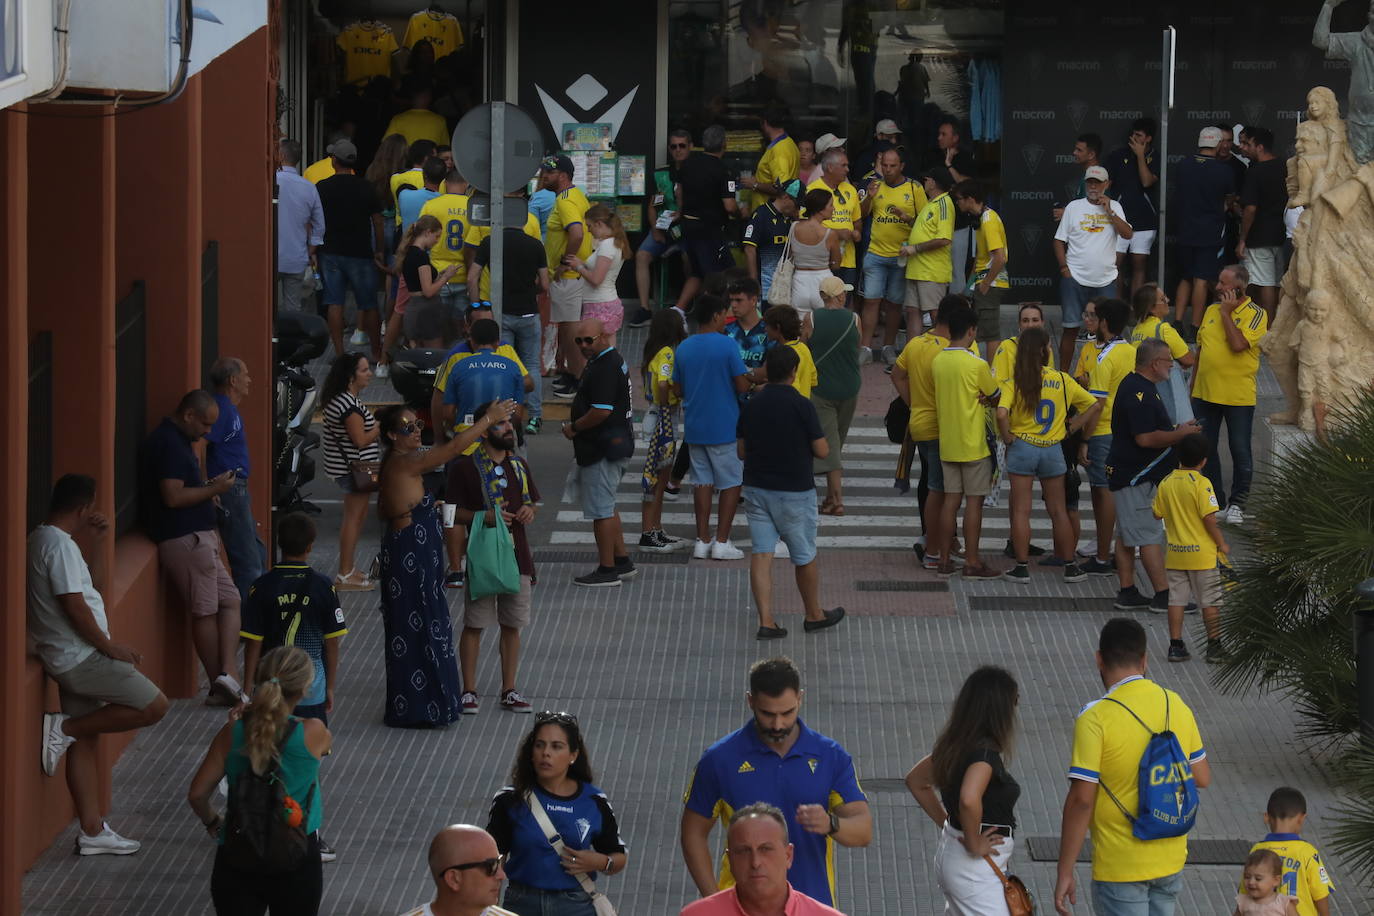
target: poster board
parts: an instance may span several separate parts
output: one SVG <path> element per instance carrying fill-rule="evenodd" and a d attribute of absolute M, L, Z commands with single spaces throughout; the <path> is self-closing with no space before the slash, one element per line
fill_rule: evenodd
<path fill-rule="evenodd" d="M 566 151 L 607 151 L 611 150 L 612 127 L 610 123 L 566 123 L 562 125 L 561 135 L 561 146 Z"/>

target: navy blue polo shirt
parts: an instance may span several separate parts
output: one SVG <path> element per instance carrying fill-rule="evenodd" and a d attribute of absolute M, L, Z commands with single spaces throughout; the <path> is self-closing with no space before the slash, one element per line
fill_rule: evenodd
<path fill-rule="evenodd" d="M 165 418 L 145 439 L 141 458 L 143 506 L 143 519 L 149 538 L 158 543 L 202 531 L 213 531 L 216 526 L 214 503 L 210 498 L 192 506 L 176 509 L 166 506 L 161 498 L 160 481 L 166 479 L 181 480 L 187 488 L 199 488 L 207 485 L 199 462 L 191 446 L 191 442 L 169 418 Z"/>
<path fill-rule="evenodd" d="M 207 443 L 206 468 L 208 475 L 212 478 L 230 470 L 241 471 L 237 476 L 244 480 L 248 479 L 250 468 L 248 450 L 241 415 L 230 399 L 222 394 L 214 394 L 215 399 L 219 406 L 219 417 L 205 438 Z"/>
<path fill-rule="evenodd" d="M 833 838 L 805 831 L 796 820 L 796 809 L 802 804 L 818 804 L 830 811 L 849 802 L 868 801 L 858 782 L 851 756 L 839 743 L 797 722 L 799 737 L 784 757 L 763 742 L 752 717 L 742 728 L 718 740 L 706 750 L 699 761 L 683 799 L 687 809 L 706 818 L 718 818 L 725 824 L 736 810 L 759 801 L 779 807 L 787 821 L 789 841 L 794 845 L 794 859 L 787 878 L 795 889 L 827 905 L 834 906 Z M 723 858 L 719 883 L 722 890 L 735 884 L 727 859 Z"/>
<path fill-rule="evenodd" d="M 1238 191 L 1232 167 L 1214 157 L 1196 154 L 1182 159 L 1177 172 L 1175 194 L 1179 212 L 1177 231 L 1179 244 L 1200 247 L 1223 245 L 1226 227 L 1225 197 Z"/>
<path fill-rule="evenodd" d="M 1146 189 L 1141 182 L 1136 153 L 1128 146 L 1114 151 L 1107 156 L 1103 163 L 1109 174 L 1111 182 L 1111 195 L 1122 204 L 1126 219 L 1135 231 L 1152 231 L 1158 229 L 1158 216 L 1156 200 L 1158 183 Z M 1159 174 L 1158 152 L 1152 148 L 1146 152 L 1145 160 L 1147 168 L 1157 179 Z"/>

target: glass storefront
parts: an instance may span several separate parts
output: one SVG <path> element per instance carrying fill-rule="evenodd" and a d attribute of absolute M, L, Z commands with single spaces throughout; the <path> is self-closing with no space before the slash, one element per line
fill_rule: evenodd
<path fill-rule="evenodd" d="M 670 0 L 668 122 L 670 127 L 685 126 L 699 139 L 702 128 L 717 122 L 730 131 L 727 149 L 743 169 L 763 150 L 757 115 L 769 101 L 781 101 L 791 113 L 790 133 L 804 139 L 828 133 L 847 138 L 853 170 L 862 175 L 856 156 L 871 145 L 875 123 L 888 117 L 901 125 L 909 160 L 914 152 L 917 166 L 934 155 L 936 130 L 942 117 L 953 116 L 961 123 L 963 144 L 977 153 L 980 177 L 996 182 L 1001 130 L 1001 55 L 1004 42 L 1004 0 Z"/>

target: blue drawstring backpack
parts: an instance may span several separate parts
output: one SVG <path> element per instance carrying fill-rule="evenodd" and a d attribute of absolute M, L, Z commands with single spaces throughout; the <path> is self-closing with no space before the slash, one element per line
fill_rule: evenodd
<path fill-rule="evenodd" d="M 1138 775 L 1138 814 L 1132 815 L 1104 782 L 1101 786 L 1131 823 L 1133 835 L 1140 840 L 1154 840 L 1184 836 L 1195 824 L 1199 798 L 1191 766 L 1176 736 L 1169 728 L 1169 697 L 1165 690 L 1166 712 L 1164 730 L 1156 733 L 1126 705 L 1110 697 L 1104 698 L 1126 710 L 1151 736 L 1140 759 Z"/>

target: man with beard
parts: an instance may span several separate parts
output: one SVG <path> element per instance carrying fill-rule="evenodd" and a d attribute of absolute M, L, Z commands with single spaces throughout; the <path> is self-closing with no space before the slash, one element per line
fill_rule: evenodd
<path fill-rule="evenodd" d="M 445 492 L 446 500 L 455 505 L 455 524 L 469 528 L 477 511 L 500 512 L 501 520 L 509 527 L 521 585 L 517 593 L 473 598 L 471 591 L 465 591 L 462 633 L 459 642 L 459 657 L 463 682 L 462 713 L 476 715 L 479 705 L 476 676 L 482 631 L 496 621 L 500 628 L 501 708 L 516 713 L 531 713 L 531 705 L 517 690 L 515 684 L 522 629 L 529 624 L 535 569 L 526 528 L 533 521 L 540 496 L 526 460 L 514 454 L 517 439 L 511 419 L 490 425 L 474 453 L 450 464 Z M 477 408 L 481 414 L 489 403 Z"/>
<path fill-rule="evenodd" d="M 852 758 L 838 742 L 808 728 L 799 718 L 802 695 L 799 670 L 789 658 L 780 657 L 757 662 L 750 670 L 747 700 L 754 719 L 709 747 L 699 760 L 685 794 L 680 836 L 684 859 L 700 894 L 705 898 L 735 883 L 731 871 L 725 870 L 717 882 L 708 839 L 719 810 L 736 811 L 761 801 L 781 809 L 796 849 L 787 876 L 792 888 L 824 904 L 833 906 L 835 898 L 832 868 L 833 843 L 851 847 L 867 846 L 872 839 L 872 818 L 867 799 L 857 781 Z"/>

